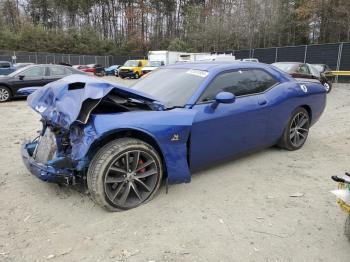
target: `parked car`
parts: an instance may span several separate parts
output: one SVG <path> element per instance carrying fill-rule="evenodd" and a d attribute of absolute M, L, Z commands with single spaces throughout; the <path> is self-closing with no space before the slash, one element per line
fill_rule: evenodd
<path fill-rule="evenodd" d="M 159 68 L 160 67 L 165 65 L 163 61 L 147 61 L 149 62 L 145 65 L 146 66 L 142 68 L 142 75 L 144 75 L 154 70 Z"/>
<path fill-rule="evenodd" d="M 122 66 L 120 65 L 113 65 L 104 69 L 105 73 L 105 75 L 115 75 L 115 71 L 120 67 Z"/>
<path fill-rule="evenodd" d="M 13 72 L 7 76 L 0 76 L 0 102 L 5 102 L 10 100 L 15 97 L 24 96 L 26 93 L 19 93 L 18 90 L 25 88 L 32 88 L 29 90 L 34 90 L 33 87 L 40 87 L 69 75 L 74 74 L 85 74 L 80 71 L 73 68 L 59 65 L 47 65 L 43 64 L 41 65 L 32 65 L 21 68 Z"/>
<path fill-rule="evenodd" d="M 311 65 L 306 63 L 294 62 L 276 62 L 278 63 L 274 63 L 271 65 L 275 66 L 281 70 L 291 75 L 292 77 L 297 78 L 307 79 L 311 81 L 319 81 L 323 84 L 326 89 L 328 94 L 331 91 L 332 87 L 332 82 L 327 79 L 324 74 L 321 74 L 316 68 Z"/>
<path fill-rule="evenodd" d="M 325 74 L 323 75 L 327 78 L 328 82 L 334 82 L 335 76 L 332 72 L 332 70 L 328 65 L 324 64 L 312 64 L 312 66 L 316 68 L 321 74 Z"/>
<path fill-rule="evenodd" d="M 105 74 L 104 67 L 102 65 L 98 64 L 89 64 L 87 65 L 81 65 L 77 67 L 77 69 L 83 72 L 89 73 L 93 74 L 97 76 L 104 76 Z"/>
<path fill-rule="evenodd" d="M 125 78 L 126 77 L 138 79 L 141 75 L 142 77 L 142 68 L 147 64 L 148 60 L 145 60 L 142 59 L 138 60 L 127 60 L 123 66 L 119 68 L 119 75 L 121 78 Z"/>
<path fill-rule="evenodd" d="M 122 66 L 120 66 L 116 69 L 115 70 L 115 76 L 118 77 L 119 77 L 119 73 L 120 69 Z"/>
<path fill-rule="evenodd" d="M 7 75 L 15 71 L 17 69 L 15 68 L 14 68 L 11 62 L 5 61 L 0 61 L 0 76 L 3 75 Z"/>
<path fill-rule="evenodd" d="M 88 68 L 87 67 L 86 65 L 73 65 L 72 67 L 75 69 L 80 70 L 84 68 Z"/>
<path fill-rule="evenodd" d="M 277 145 L 288 150 L 299 150 L 308 138 L 309 129 L 320 117 L 325 108 L 326 100 L 326 89 L 319 83 L 307 82 L 299 82 L 276 68 L 266 64 L 211 62 L 205 63 L 182 63 L 163 67 L 139 80 L 130 88 L 125 88 L 117 84 L 82 76 L 70 76 L 40 89 L 28 98 L 29 106 L 42 116 L 43 127 L 40 138 L 24 144 L 22 150 L 23 160 L 30 172 L 42 180 L 49 182 L 71 184 L 87 181 L 87 187 L 96 203 L 112 211 L 123 210 L 133 208 L 151 199 L 159 188 L 164 178 L 168 184 L 190 182 L 192 173 L 221 161 L 255 150 Z"/>

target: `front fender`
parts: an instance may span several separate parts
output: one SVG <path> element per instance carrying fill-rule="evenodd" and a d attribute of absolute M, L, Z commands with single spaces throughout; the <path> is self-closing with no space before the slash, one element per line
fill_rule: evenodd
<path fill-rule="evenodd" d="M 145 111 L 98 115 L 93 115 L 88 124 L 80 127 L 82 131 L 79 136 L 76 132 L 71 132 L 72 155 L 72 159 L 79 162 L 77 168 L 82 169 L 88 166 L 89 162 L 93 156 L 89 156 L 89 150 L 95 145 L 101 146 L 105 144 L 101 143 L 106 137 L 127 131 L 136 131 L 152 139 L 156 144 L 161 152 L 168 178 L 168 183 L 177 183 L 190 182 L 191 178 L 188 160 L 188 150 L 187 145 L 191 130 L 193 119 L 195 114 L 194 110 L 182 109 L 176 109 L 169 111 Z"/>

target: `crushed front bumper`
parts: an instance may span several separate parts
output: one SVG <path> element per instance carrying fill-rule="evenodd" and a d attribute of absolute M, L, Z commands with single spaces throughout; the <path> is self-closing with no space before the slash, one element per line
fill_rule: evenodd
<path fill-rule="evenodd" d="M 43 181 L 52 183 L 67 184 L 75 184 L 75 178 L 72 170 L 64 168 L 58 168 L 53 165 L 49 163 L 45 164 L 39 163 L 32 157 L 34 151 L 37 145 L 37 142 L 27 142 L 22 145 L 21 152 L 22 158 L 25 165 L 30 172 L 37 177 Z"/>

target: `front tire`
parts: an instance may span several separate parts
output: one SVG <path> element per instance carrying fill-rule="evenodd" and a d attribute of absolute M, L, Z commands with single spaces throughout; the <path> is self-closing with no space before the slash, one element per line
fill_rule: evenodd
<path fill-rule="evenodd" d="M 4 86 L 0 86 L 0 103 L 2 102 L 6 102 L 11 100 L 12 96 L 11 91 L 10 89 Z"/>
<path fill-rule="evenodd" d="M 94 201 L 109 211 L 120 211 L 134 208 L 148 201 L 153 197 L 160 187 L 163 171 L 161 160 L 156 150 L 148 144 L 140 140 L 131 138 L 120 138 L 109 143 L 99 150 L 92 160 L 89 167 L 87 177 L 87 182 L 89 191 Z"/>
<path fill-rule="evenodd" d="M 282 148 L 292 151 L 300 149 L 306 141 L 309 132 L 310 122 L 310 117 L 308 113 L 304 108 L 300 107 L 293 112 L 291 117 L 286 127 L 278 145 Z"/>

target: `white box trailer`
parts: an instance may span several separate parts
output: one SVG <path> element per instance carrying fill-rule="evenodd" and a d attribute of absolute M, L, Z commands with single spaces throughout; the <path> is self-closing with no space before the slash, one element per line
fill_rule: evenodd
<path fill-rule="evenodd" d="M 161 61 L 166 65 L 172 64 L 176 63 L 178 55 L 182 53 L 181 52 L 169 51 L 149 51 L 148 56 L 148 60 L 151 61 Z"/>
<path fill-rule="evenodd" d="M 238 61 L 235 58 L 235 56 L 231 54 L 217 54 L 213 53 L 215 54 L 210 54 L 210 55 L 205 57 L 200 61 L 222 61 L 231 62 Z"/>
<path fill-rule="evenodd" d="M 180 52 L 171 51 L 167 51 L 163 50 L 165 51 L 149 51 L 148 56 L 148 64 L 142 69 L 142 73 L 145 74 L 154 70 L 162 66 L 176 63 L 178 58 L 178 55 L 182 53 Z"/>
<path fill-rule="evenodd" d="M 178 55 L 178 62 L 191 62 L 207 60 L 207 56 L 208 57 L 212 54 L 208 53 L 182 53 Z"/>

